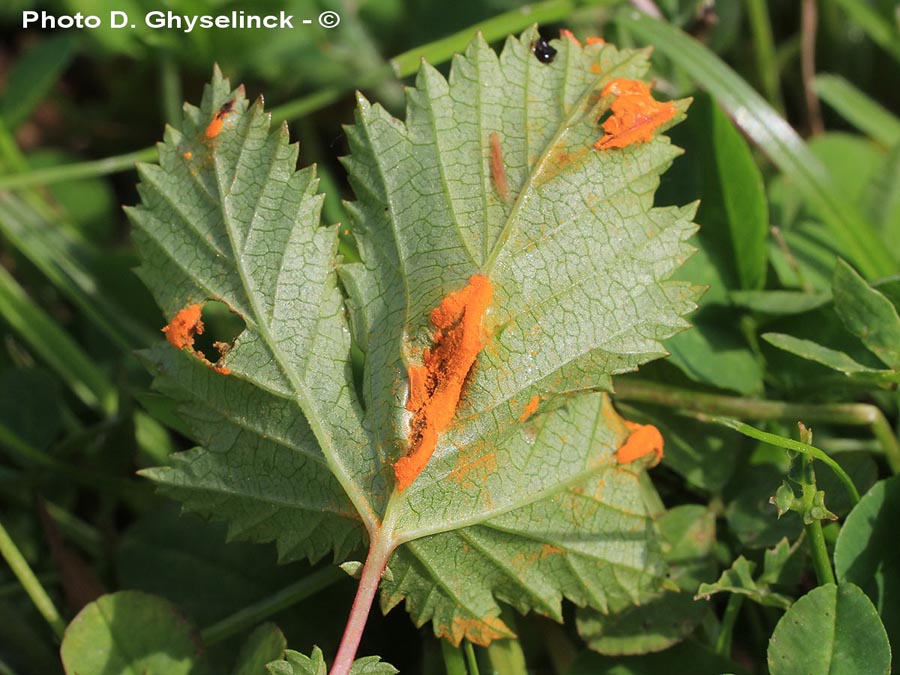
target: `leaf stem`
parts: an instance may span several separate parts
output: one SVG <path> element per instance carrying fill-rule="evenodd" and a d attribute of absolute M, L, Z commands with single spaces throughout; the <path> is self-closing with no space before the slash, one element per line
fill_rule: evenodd
<path fill-rule="evenodd" d="M 808 535 L 809 545 L 814 567 L 819 585 L 832 584 L 836 583 L 833 571 L 825 542 L 820 519 L 815 519 L 804 527 Z"/>
<path fill-rule="evenodd" d="M 328 675 L 349 675 L 382 576 L 395 544 L 389 532 L 382 526 L 373 532 L 368 554 L 361 575 L 357 591 L 339 648 Z"/>
<path fill-rule="evenodd" d="M 149 162 L 157 160 L 157 150 L 155 146 L 124 154 L 91 161 L 65 164 L 27 172 L 23 173 L 0 176 L 0 190 L 6 190 L 74 180 L 82 178 L 101 176 L 132 169 L 137 162 Z"/>
<path fill-rule="evenodd" d="M 52 601 L 22 555 L 18 548 L 0 522 L 0 553 L 3 557 L 31 599 L 35 606 L 59 639 L 63 637 L 66 625 Z"/>
<path fill-rule="evenodd" d="M 480 673 L 476 655 L 474 649 L 474 645 L 470 642 L 467 639 L 464 644 L 464 649 L 469 675 L 478 675 Z"/>
<path fill-rule="evenodd" d="M 844 485 L 854 505 L 859 502 L 860 496 L 856 487 L 849 476 L 837 462 L 820 449 L 805 443 L 760 430 L 749 425 L 729 418 L 716 417 L 711 420 L 733 429 L 749 437 L 810 456 L 820 460 L 831 468 Z"/>
<path fill-rule="evenodd" d="M 269 596 L 243 608 L 201 631 L 201 639 L 206 646 L 211 646 L 243 630 L 256 624 L 278 612 L 290 607 L 341 580 L 346 578 L 346 574 L 337 567 L 329 566 L 312 573 Z"/>
<path fill-rule="evenodd" d="M 900 473 L 900 444 L 891 426 L 880 409 L 873 405 L 861 403 L 802 404 L 773 400 L 764 400 L 700 392 L 628 378 L 615 381 L 615 397 L 620 400 L 655 404 L 713 415 L 724 415 L 743 419 L 800 421 L 868 427 L 880 443 L 893 474 Z"/>
<path fill-rule="evenodd" d="M 730 657 L 734 626 L 744 600 L 744 596 L 733 592 L 730 596 L 725 609 L 719 633 L 716 640 L 715 649 L 716 653 L 727 658 Z"/>
<path fill-rule="evenodd" d="M 465 659 L 460 649 L 454 646 L 446 640 L 440 640 L 442 654 L 446 675 L 468 675 Z"/>

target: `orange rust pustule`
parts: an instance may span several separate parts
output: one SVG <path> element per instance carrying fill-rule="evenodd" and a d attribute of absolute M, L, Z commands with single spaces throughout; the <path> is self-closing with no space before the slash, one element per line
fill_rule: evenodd
<path fill-rule="evenodd" d="M 582 46 L 581 42 L 578 39 L 570 30 L 566 29 L 560 29 L 560 38 L 568 39 L 569 40 L 578 47 L 581 48 Z"/>
<path fill-rule="evenodd" d="M 221 106 L 221 107 L 215 114 L 205 131 L 205 135 L 207 139 L 214 139 L 222 130 L 225 117 L 232 112 L 234 106 L 235 100 L 232 99 Z"/>
<path fill-rule="evenodd" d="M 617 78 L 608 83 L 601 92 L 601 96 L 612 95 L 616 97 L 611 106 L 612 114 L 602 125 L 606 134 L 593 145 L 598 150 L 626 147 L 634 143 L 651 141 L 655 131 L 664 123 L 672 119 L 678 110 L 672 102 L 659 102 L 652 98 L 649 86 L 644 82 L 622 78 Z"/>
<path fill-rule="evenodd" d="M 198 303 L 184 308 L 177 313 L 169 323 L 162 329 L 169 343 L 179 349 L 192 348 L 194 343 L 194 336 L 203 333 L 204 325 L 201 319 L 202 305 Z"/>
<path fill-rule="evenodd" d="M 537 395 L 533 395 L 529 401 L 526 405 L 522 414 L 518 419 L 520 423 L 524 422 L 533 415 L 536 411 L 538 407 L 541 398 Z"/>
<path fill-rule="evenodd" d="M 510 198 L 509 188 L 499 137 L 496 131 L 490 134 L 490 164 L 493 181 L 498 194 L 504 203 L 508 203 Z"/>
<path fill-rule="evenodd" d="M 485 342 L 483 324 L 484 315 L 492 299 L 493 287 L 484 275 L 473 275 L 465 287 L 448 295 L 431 313 L 431 322 L 435 329 L 432 346 L 424 352 L 423 365 L 408 367 L 409 391 L 406 409 L 414 413 L 410 426 L 408 453 L 393 465 L 398 490 L 402 491 L 410 485 L 426 466 L 436 447 L 438 435 L 444 431 L 454 418 L 466 378 Z"/>
<path fill-rule="evenodd" d="M 655 458 L 649 466 L 655 466 L 659 464 L 663 457 L 664 440 L 658 428 L 652 425 L 643 425 L 625 420 L 625 424 L 631 431 L 624 445 L 616 451 L 616 459 L 618 464 L 626 464 L 653 453 Z"/>

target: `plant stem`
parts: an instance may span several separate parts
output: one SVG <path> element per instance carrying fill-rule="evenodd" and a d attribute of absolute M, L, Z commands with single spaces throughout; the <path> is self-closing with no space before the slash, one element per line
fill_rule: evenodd
<path fill-rule="evenodd" d="M 208 627 L 201 632 L 201 639 L 206 646 L 211 646 L 230 636 L 258 623 L 264 619 L 305 599 L 345 578 L 346 574 L 337 567 L 330 566 L 317 571 L 263 599 L 244 608 Z"/>
<path fill-rule="evenodd" d="M 149 162 L 157 160 L 157 150 L 155 146 L 136 151 L 92 161 L 73 163 L 23 173 L 0 176 L 0 190 L 5 190 L 75 180 L 80 178 L 101 176 L 132 169 L 137 162 Z"/>
<path fill-rule="evenodd" d="M 734 626 L 744 600 L 744 596 L 733 592 L 730 596 L 726 606 L 718 636 L 716 640 L 715 649 L 716 653 L 727 658 L 730 657 Z"/>
<path fill-rule="evenodd" d="M 368 554 L 361 575 L 357 591 L 339 648 L 329 675 L 349 675 L 382 575 L 395 545 L 383 524 L 371 534 L 371 540 Z"/>
<path fill-rule="evenodd" d="M 64 635 L 66 625 L 52 601 L 15 544 L 0 522 L 0 553 L 3 557 L 31 599 L 35 606 L 59 639 Z"/>
<path fill-rule="evenodd" d="M 162 111 L 165 123 L 175 126 L 181 121 L 181 106 L 183 98 L 179 72 L 177 63 L 171 54 L 164 54 L 160 61 L 160 87 L 162 103 Z"/>
<path fill-rule="evenodd" d="M 802 453 L 820 460 L 831 468 L 844 485 L 854 505 L 859 502 L 860 496 L 852 480 L 839 464 L 820 449 L 805 443 L 762 431 L 744 423 L 732 419 L 717 417 L 712 420 L 733 429 L 749 437 L 780 447 Z"/>
<path fill-rule="evenodd" d="M 819 585 L 831 584 L 835 584 L 836 582 L 825 542 L 820 519 L 816 519 L 804 527 L 808 535 L 810 550 Z"/>
<path fill-rule="evenodd" d="M 824 132 L 824 128 L 818 96 L 814 89 L 816 36 L 818 24 L 818 15 L 817 0 L 802 0 L 801 21 L 801 64 L 802 76 L 809 128 L 811 135 L 818 135 Z"/>
<path fill-rule="evenodd" d="M 894 474 L 900 473 L 900 443 L 880 409 L 873 405 L 860 403 L 800 404 L 706 393 L 627 378 L 615 382 L 615 395 L 618 400 L 649 403 L 713 415 L 725 415 L 744 419 L 767 420 L 805 421 L 868 427 L 881 444 L 888 463 Z"/>
<path fill-rule="evenodd" d="M 440 640 L 441 649 L 446 672 L 446 675 L 468 675 L 464 657 L 460 649 L 454 646 L 446 640 Z"/>
<path fill-rule="evenodd" d="M 469 675 L 479 675 L 479 668 L 473 644 L 467 640 L 464 642 L 464 648 Z"/>

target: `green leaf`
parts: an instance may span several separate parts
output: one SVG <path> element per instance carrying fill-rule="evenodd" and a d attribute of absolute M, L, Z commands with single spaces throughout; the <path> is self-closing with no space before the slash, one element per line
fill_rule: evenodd
<path fill-rule="evenodd" d="M 200 657 L 200 642 L 192 627 L 169 602 L 154 596 L 134 591 L 123 591 L 103 596 L 86 606 L 72 621 L 67 628 L 61 649 L 62 662 L 67 675 L 199 675 L 208 671 Z"/>
<path fill-rule="evenodd" d="M 250 635 L 242 646 L 232 675 L 262 675 L 267 665 L 271 662 L 283 657 L 286 646 L 286 639 L 276 625 L 271 623 L 266 623 L 257 627 Z"/>
<path fill-rule="evenodd" d="M 308 572 L 304 565 L 277 566 L 273 552 L 258 545 L 224 541 L 225 528 L 220 524 L 206 524 L 193 517 L 180 517 L 174 509 L 164 509 L 146 513 L 124 531 L 119 538 L 115 561 L 117 579 L 122 587 L 152 593 L 178 603 L 181 610 L 200 626 L 204 627 L 286 586 Z"/>
<path fill-rule="evenodd" d="M 872 604 L 859 587 L 849 583 L 822 585 L 799 599 L 778 622 L 770 640 L 768 650 L 768 662 L 770 675 L 814 675 L 836 673 L 851 675 L 887 675 L 890 671 L 891 654 L 887 636 Z"/>
<path fill-rule="evenodd" d="M 293 171 L 297 156 L 284 128 L 270 135 L 261 104 L 251 105 L 216 72 L 200 108 L 188 107 L 181 130 L 170 129 L 160 151 L 161 166 L 140 167 L 142 206 L 130 210 L 144 262 L 140 272 L 168 316 L 211 299 L 226 303 L 247 326 L 224 356 L 212 365 L 190 347 L 157 346 L 144 355 L 156 375 L 156 386 L 182 403 L 182 415 L 203 447 L 175 457 L 172 466 L 147 472 L 190 508 L 230 522 L 230 536 L 277 541 L 282 558 L 347 557 L 369 537 L 372 550 L 389 559 L 394 581 L 383 578 L 381 600 L 384 610 L 404 601 L 418 625 L 432 619 L 437 635 L 483 643 L 509 634 L 496 599 L 561 619 L 563 597 L 608 612 L 631 604 L 660 581 L 661 568 L 640 484 L 641 462 L 620 468 L 614 455 L 630 432 L 603 393 L 613 376 L 664 354 L 661 341 L 687 326 L 681 315 L 693 309 L 697 288 L 666 280 L 690 252 L 693 207 L 652 207 L 659 175 L 678 153 L 664 136 L 620 149 L 596 151 L 597 120 L 612 100 L 598 95 L 613 78 L 640 78 L 647 70 L 646 54 L 597 45 L 582 49 L 563 39 L 553 64 L 541 64 L 532 53 L 533 30 L 510 40 L 499 57 L 478 37 L 454 63 L 449 82 L 430 66 L 422 66 L 404 123 L 360 97 L 356 125 L 347 131 L 352 155 L 345 161 L 359 202 L 348 205 L 363 261 L 339 267 L 349 298 L 345 309 L 335 273 L 336 227 L 321 227 L 313 170 Z M 423 472 L 403 491 L 396 489 L 393 465 L 407 451 L 409 427 L 407 367 L 417 363 L 432 341 L 431 311 L 478 273 L 495 289 L 485 320 L 486 345 L 468 376 L 460 405 Z M 351 370 L 350 330 L 365 354 L 359 401 Z M 491 172 L 491 132 L 498 134 L 509 195 Z M 223 127 L 209 139 L 206 129 L 218 113 Z"/>
<path fill-rule="evenodd" d="M 761 576 L 759 581 L 754 580 L 753 575 L 756 565 L 743 556 L 739 556 L 729 569 L 725 570 L 717 581 L 711 584 L 702 583 L 697 591 L 697 597 L 707 599 L 713 594 L 722 592 L 735 593 L 746 596 L 762 605 L 786 609 L 791 605 L 792 599 L 782 594 L 772 591 L 766 583 L 761 581 L 768 571 Z"/>
<path fill-rule="evenodd" d="M 725 673 L 734 673 L 738 675 L 746 675 L 747 671 L 727 658 L 717 654 L 704 645 L 688 640 L 662 652 L 633 657 L 603 656 L 586 650 L 580 655 L 566 675 L 657 675 L 662 672 L 671 675 L 721 675 Z"/>
<path fill-rule="evenodd" d="M 698 166 L 701 204 L 696 219 L 705 225 L 699 235 L 701 245 L 712 253 L 730 288 L 759 289 L 764 285 L 767 265 L 766 243 L 769 223 L 766 199 L 762 176 L 751 154 L 748 144 L 728 118 L 708 95 L 700 94 L 692 105 L 691 116 L 675 135 L 675 140 L 680 140 L 682 134 L 690 133 L 691 162 Z"/>
<path fill-rule="evenodd" d="M 881 293 L 873 288 L 844 261 L 839 259 L 835 268 L 833 280 L 833 288 L 835 308 L 849 331 L 861 339 L 865 345 L 885 363 L 893 369 L 900 369 L 900 318 L 896 307 Z"/>
<path fill-rule="evenodd" d="M 900 575 L 900 559 L 896 544 L 896 518 L 900 510 L 900 476 L 878 482 L 867 492 L 847 517 L 835 545 L 834 560 L 837 577 L 840 582 L 851 582 L 861 587 L 876 605 L 891 642 L 895 649 L 900 645 L 900 591 L 897 586 Z"/>
<path fill-rule="evenodd" d="M 841 76 L 829 74 L 818 74 L 814 80 L 814 89 L 819 96 L 858 129 L 886 147 L 893 147 L 900 142 L 900 119 Z"/>
<path fill-rule="evenodd" d="M 266 666 L 271 675 L 326 675 L 327 670 L 322 653 L 318 647 L 314 647 L 310 657 L 304 655 L 293 650 L 286 650 L 283 660 L 270 663 Z M 399 671 L 389 664 L 384 662 L 378 656 L 370 656 L 355 660 L 350 670 L 350 675 L 393 675 Z"/>
<path fill-rule="evenodd" d="M 729 294 L 731 301 L 736 305 L 758 312 L 771 315 L 787 315 L 798 314 L 815 309 L 830 300 L 830 295 L 825 293 L 811 293 L 782 290 L 773 290 L 771 291 L 735 291 Z"/>
<path fill-rule="evenodd" d="M 640 604 L 612 615 L 604 615 L 592 609 L 578 610 L 577 621 L 579 634 L 594 651 L 609 655 L 642 654 L 661 651 L 682 640 L 698 626 L 708 611 L 707 605 L 696 601 L 693 596 L 701 582 L 714 577 L 716 566 L 711 554 L 715 543 L 715 515 L 704 507 L 697 505 L 682 505 L 669 510 L 657 521 L 661 534 L 664 556 L 669 568 L 668 580 L 676 587 L 644 598 Z"/>
<path fill-rule="evenodd" d="M 893 370 L 885 370 L 870 368 L 859 363 L 843 352 L 826 347 L 809 340 L 801 339 L 788 335 L 777 333 L 765 333 L 761 337 L 768 342 L 778 348 L 808 360 L 814 361 L 852 377 L 867 381 L 888 382 L 900 382 L 900 372 Z"/>

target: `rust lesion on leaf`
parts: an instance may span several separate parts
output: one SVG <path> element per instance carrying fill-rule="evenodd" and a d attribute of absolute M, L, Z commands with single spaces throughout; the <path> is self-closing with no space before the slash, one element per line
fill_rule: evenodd
<path fill-rule="evenodd" d="M 210 140 L 216 138 L 222 130 L 226 117 L 233 112 L 236 99 L 231 99 L 223 104 L 215 114 L 205 130 L 205 137 Z"/>
<path fill-rule="evenodd" d="M 493 501 L 491 491 L 485 487 L 489 477 L 496 473 L 498 467 L 496 451 L 482 443 L 464 445 L 457 454 L 455 468 L 450 472 L 449 477 L 464 490 L 480 490 L 480 498 L 483 507 L 487 509 L 493 508 Z"/>
<path fill-rule="evenodd" d="M 408 366 L 409 391 L 406 408 L 413 413 L 408 436 L 408 452 L 393 465 L 397 489 L 401 491 L 407 488 L 425 468 L 435 449 L 438 437 L 454 419 L 466 378 L 485 342 L 483 321 L 485 313 L 492 300 L 493 288 L 487 277 L 477 274 L 471 277 L 465 287 L 446 296 L 431 313 L 431 322 L 435 329 L 432 346 L 424 352 L 422 366 Z"/>
<path fill-rule="evenodd" d="M 528 419 L 536 412 L 540 402 L 540 395 L 533 395 L 526 405 L 522 413 L 518 419 L 518 422 L 523 423 Z"/>
<path fill-rule="evenodd" d="M 499 135 L 495 132 L 491 132 L 490 137 L 490 164 L 492 177 L 495 188 L 502 201 L 507 204 L 510 200 L 510 193 L 500 141 Z"/>
<path fill-rule="evenodd" d="M 673 102 L 660 102 L 653 99 L 648 85 L 642 81 L 617 78 L 608 83 L 601 92 L 601 97 L 614 96 L 611 106 L 612 115 L 601 124 L 606 134 L 593 145 L 598 151 L 614 148 L 624 148 L 632 144 L 650 141 L 659 127 L 673 118 L 678 110 Z"/>
<path fill-rule="evenodd" d="M 495 640 L 513 638 L 517 636 L 499 617 L 489 616 L 482 618 L 454 616 L 451 626 L 437 625 L 435 629 L 436 636 L 446 638 L 457 647 L 464 638 L 480 646 L 487 646 Z"/>
<path fill-rule="evenodd" d="M 653 455 L 653 459 L 649 465 L 651 467 L 658 465 L 664 457 L 664 440 L 658 428 L 651 424 L 643 425 L 624 419 L 625 424 L 631 432 L 626 441 L 616 452 L 616 460 L 618 464 L 628 464 L 647 456 Z"/>
<path fill-rule="evenodd" d="M 231 372 L 228 368 L 216 365 L 208 360 L 203 353 L 194 349 L 194 339 L 196 335 L 202 335 L 205 328 L 202 318 L 203 303 L 196 303 L 181 309 L 162 330 L 166 337 L 167 341 L 179 350 L 188 351 L 200 358 L 204 363 L 217 372 L 228 376 Z M 215 345 L 223 357 L 227 350 L 223 346 L 229 348 L 231 346 L 218 342 Z"/>

